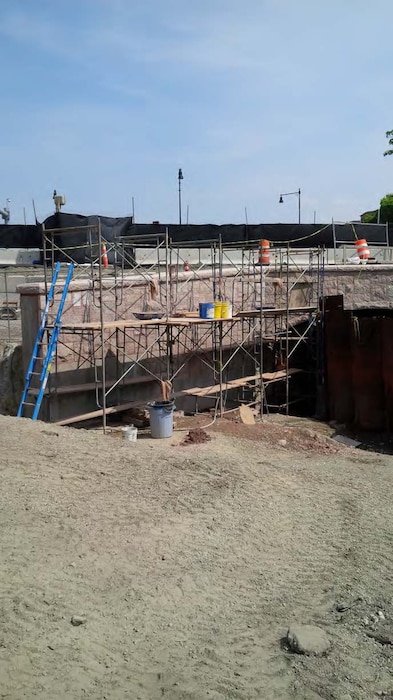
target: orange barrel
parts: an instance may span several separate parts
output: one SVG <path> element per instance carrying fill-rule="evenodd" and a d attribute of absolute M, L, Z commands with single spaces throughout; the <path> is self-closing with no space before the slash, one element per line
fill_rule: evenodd
<path fill-rule="evenodd" d="M 267 239 L 262 239 L 259 244 L 259 261 L 258 259 L 259 264 L 264 265 L 269 265 L 270 263 L 270 243 Z"/>
<path fill-rule="evenodd" d="M 359 240 L 355 240 L 355 243 L 356 251 L 360 260 L 368 260 L 371 256 L 366 239 L 357 239 Z"/>
<path fill-rule="evenodd" d="M 101 249 L 102 257 L 102 264 L 105 269 L 109 268 L 108 267 L 108 260 L 106 244 L 104 243 L 102 243 L 102 251 Z"/>

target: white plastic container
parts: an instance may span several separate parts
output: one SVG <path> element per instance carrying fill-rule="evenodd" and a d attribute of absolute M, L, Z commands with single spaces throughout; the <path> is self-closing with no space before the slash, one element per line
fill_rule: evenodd
<path fill-rule="evenodd" d="M 135 426 L 131 425 L 122 428 L 123 439 L 124 439 L 130 442 L 136 442 L 137 440 L 137 429 Z"/>

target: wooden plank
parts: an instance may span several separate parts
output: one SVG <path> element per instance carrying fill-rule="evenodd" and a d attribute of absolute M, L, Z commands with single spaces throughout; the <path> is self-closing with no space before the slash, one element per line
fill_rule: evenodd
<path fill-rule="evenodd" d="M 139 328 L 149 326 L 160 326 L 164 325 L 177 326 L 189 326 L 199 324 L 226 323 L 240 320 L 239 316 L 228 319 L 204 319 L 197 317 L 171 317 L 167 318 L 146 320 L 120 319 L 116 321 L 106 322 L 102 325 L 104 330 L 111 330 L 131 328 Z M 101 324 L 97 322 L 86 322 L 82 323 L 69 324 L 65 323 L 61 326 L 62 331 L 66 331 L 70 332 L 75 331 L 101 331 Z M 54 326 L 48 326 L 50 329 Z"/>
<path fill-rule="evenodd" d="M 245 405 L 241 405 L 239 408 L 239 414 L 241 422 L 246 425 L 255 425 L 255 417 L 254 413 L 250 407 Z"/>
<path fill-rule="evenodd" d="M 167 319 L 136 320 L 130 319 L 125 320 L 123 319 L 118 320 L 104 323 L 102 328 L 105 330 L 111 330 L 131 328 L 139 328 L 149 326 L 166 325 Z M 98 322 L 87 322 L 83 323 L 68 324 L 66 323 L 62 324 L 61 331 L 101 331 L 101 324 Z M 188 324 L 188 319 L 183 320 L 179 319 L 179 325 Z"/>
<path fill-rule="evenodd" d="M 103 409 L 98 409 L 98 410 L 57 421 L 52 424 L 65 426 L 103 416 Z M 134 408 L 146 407 L 148 401 L 146 400 L 134 401 L 107 408 L 105 413 L 108 415 L 114 414 Z M 176 392 L 171 395 L 171 398 L 175 399 L 183 394 L 183 392 Z M 151 400 L 159 401 L 161 397 L 157 397 Z"/>
<path fill-rule="evenodd" d="M 223 323 L 235 322 L 245 318 L 254 318 L 261 315 L 260 310 L 247 310 L 238 312 L 236 315 L 229 319 L 204 319 L 197 317 L 172 317 L 157 319 L 144 320 L 130 319 L 119 319 L 115 321 L 105 322 L 103 325 L 104 330 L 111 330 L 131 328 L 139 328 L 149 326 L 167 325 L 176 326 L 188 326 L 196 324 L 219 323 Z M 96 331 L 101 331 L 101 324 L 98 322 L 86 322 L 82 323 L 69 324 L 64 323 L 61 330 L 70 332 L 87 330 Z M 291 315 L 296 314 L 301 314 L 316 310 L 317 306 L 306 306 L 302 307 L 289 307 L 288 311 Z M 262 309 L 262 316 L 268 316 L 282 315 L 287 313 L 287 308 Z"/>
<path fill-rule="evenodd" d="M 259 310 L 253 310 L 239 311 L 237 315 L 243 318 L 254 318 L 259 316 L 262 314 L 262 316 L 270 316 L 283 315 L 287 313 L 287 308 L 285 307 L 278 308 L 262 309 L 262 312 Z M 314 306 L 293 307 L 289 307 L 288 311 L 291 315 L 295 314 L 299 314 L 306 313 L 312 311 L 314 311 L 318 308 L 314 305 Z"/>
<path fill-rule="evenodd" d="M 183 394 L 201 397 L 208 396 L 218 393 L 220 390 L 220 384 L 204 387 L 196 387 L 184 390 Z M 243 377 L 222 384 L 223 391 L 229 390 L 243 386 L 253 381 L 260 379 L 260 374 L 257 374 Z M 286 378 L 287 374 L 285 370 L 281 370 L 274 372 L 266 372 L 262 374 L 262 378 L 265 383 L 270 383 L 281 380 Z M 302 369 L 293 368 L 288 371 L 288 376 L 290 376 L 303 371 Z"/>
<path fill-rule="evenodd" d="M 103 409 L 99 409 L 94 411 L 87 413 L 75 416 L 55 422 L 54 424 L 57 425 L 65 426 L 103 416 Z M 144 406 L 146 405 L 146 401 L 142 402 L 132 402 L 128 403 L 107 408 L 105 412 L 106 415 L 110 415 L 116 413 L 128 410 L 132 408 Z"/>

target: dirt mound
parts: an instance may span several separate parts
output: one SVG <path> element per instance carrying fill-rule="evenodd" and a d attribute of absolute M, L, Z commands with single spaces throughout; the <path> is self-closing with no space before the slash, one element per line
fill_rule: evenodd
<path fill-rule="evenodd" d="M 215 432 L 219 432 L 233 438 L 245 439 L 253 441 L 262 442 L 267 446 L 274 448 L 293 450 L 303 453 L 332 454 L 344 453 L 349 448 L 336 442 L 328 437 L 308 428 L 284 426 L 270 422 L 257 423 L 254 425 L 246 425 L 237 420 L 229 420 L 225 418 L 217 420 L 212 428 Z"/>
<path fill-rule="evenodd" d="M 200 444 L 205 443 L 211 440 L 211 436 L 202 429 L 198 428 L 194 429 L 191 429 L 181 444 L 184 446 L 195 444 Z"/>
<path fill-rule="evenodd" d="M 392 657 L 392 521 L 393 458 L 343 448 L 341 452 L 325 454 L 291 447 L 286 426 L 236 426 L 243 431 L 265 431 L 267 438 L 252 440 L 218 432 L 204 447 L 206 421 L 166 440 L 154 440 L 148 434 L 134 444 L 92 431 L 72 429 L 0 415 L 0 552 L 0 695 L 8 700 L 68 698 L 91 700 L 199 700 L 235 698 L 239 700 L 301 700 L 390 697 Z M 292 625 L 314 625 L 324 630 L 331 644 L 327 655 L 303 657 L 288 652 L 281 642 Z M 189 430 L 195 449 L 177 449 Z"/>

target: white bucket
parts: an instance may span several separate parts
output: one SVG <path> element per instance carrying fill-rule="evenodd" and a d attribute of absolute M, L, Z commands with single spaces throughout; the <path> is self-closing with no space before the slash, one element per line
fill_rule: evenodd
<path fill-rule="evenodd" d="M 136 442 L 137 440 L 137 429 L 135 426 L 131 425 L 122 428 L 123 439 L 124 439 L 130 442 Z"/>

